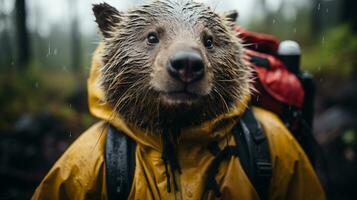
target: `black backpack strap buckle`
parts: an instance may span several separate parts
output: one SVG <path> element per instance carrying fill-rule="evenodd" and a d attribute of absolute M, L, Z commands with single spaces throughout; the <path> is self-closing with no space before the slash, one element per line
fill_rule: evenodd
<path fill-rule="evenodd" d="M 257 172 L 258 176 L 263 177 L 271 177 L 272 175 L 272 164 L 270 162 L 258 161 L 257 163 L 256 161 Z"/>

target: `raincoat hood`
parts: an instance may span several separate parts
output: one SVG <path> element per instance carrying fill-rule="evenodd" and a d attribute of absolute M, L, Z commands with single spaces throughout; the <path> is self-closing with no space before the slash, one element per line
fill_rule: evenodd
<path fill-rule="evenodd" d="M 151 134 L 139 128 L 126 123 L 120 114 L 115 111 L 112 106 L 105 102 L 105 94 L 99 83 L 101 76 L 101 68 L 103 65 L 101 55 L 102 48 L 100 45 L 95 52 L 88 82 L 88 91 L 90 112 L 98 118 L 109 122 L 117 128 L 122 131 L 138 143 L 160 150 L 160 139 L 157 133 Z M 240 116 L 246 109 L 251 96 L 246 96 L 246 97 L 243 103 L 237 103 L 236 106 L 231 109 L 229 113 L 225 113 L 211 120 L 205 122 L 198 126 L 188 128 L 183 130 L 180 135 L 180 140 L 185 141 L 192 141 L 209 142 L 225 135 L 225 131 L 220 131 L 223 129 L 230 129 L 236 122 L 235 118 Z M 217 128 L 222 121 L 226 122 L 224 127 Z M 216 133 L 218 134 L 211 134 Z"/>

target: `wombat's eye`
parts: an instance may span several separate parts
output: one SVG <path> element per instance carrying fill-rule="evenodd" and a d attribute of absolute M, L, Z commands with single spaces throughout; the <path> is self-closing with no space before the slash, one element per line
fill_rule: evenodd
<path fill-rule="evenodd" d="M 150 32 L 147 37 L 147 40 L 148 44 L 155 44 L 159 43 L 159 39 L 157 33 L 153 32 Z"/>
<path fill-rule="evenodd" d="M 209 49 L 212 49 L 213 47 L 213 40 L 212 36 L 207 36 L 206 38 L 205 36 L 204 42 L 204 46 Z"/>

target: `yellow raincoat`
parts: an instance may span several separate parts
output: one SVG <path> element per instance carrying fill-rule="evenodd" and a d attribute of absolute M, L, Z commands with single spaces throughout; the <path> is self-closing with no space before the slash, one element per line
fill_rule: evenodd
<path fill-rule="evenodd" d="M 206 145 L 214 140 L 218 140 L 221 150 L 228 143 L 234 145 L 234 139 L 230 131 L 234 125 L 234 118 L 240 115 L 244 112 L 245 105 L 239 105 L 230 112 L 215 119 L 204 123 L 200 126 L 183 131 L 177 157 L 181 167 L 182 173 L 177 176 L 179 188 L 177 192 L 167 193 L 166 188 L 166 181 L 164 165 L 161 159 L 161 147 L 160 138 L 153 134 L 147 134 L 138 128 L 127 125 L 120 116 L 114 115 L 111 105 L 103 103 L 103 93 L 97 82 L 100 75 L 98 68 L 102 65 L 98 50 L 94 57 L 90 76 L 88 83 L 90 111 L 95 116 L 103 120 L 94 125 L 79 137 L 68 149 L 56 163 L 35 191 L 32 199 L 46 199 L 50 200 L 65 199 L 81 200 L 86 199 L 107 199 L 106 189 L 104 156 L 107 122 L 109 122 L 136 141 L 136 168 L 129 199 L 142 200 L 165 199 L 188 199 L 197 200 L 202 199 L 205 185 L 205 173 L 215 157 L 207 150 Z M 266 133 L 271 153 L 273 172 L 269 193 L 270 199 L 303 200 L 316 200 L 325 199 L 324 192 L 314 171 L 305 154 L 297 142 L 291 135 L 277 116 L 260 108 L 254 108 L 254 113 Z M 242 168 L 239 159 L 233 157 L 221 163 L 216 179 L 222 193 L 221 199 L 258 200 L 258 195 Z M 216 125 L 223 119 L 233 119 L 223 127 Z M 215 199 L 214 194 L 211 190 L 208 194 L 208 199 Z"/>

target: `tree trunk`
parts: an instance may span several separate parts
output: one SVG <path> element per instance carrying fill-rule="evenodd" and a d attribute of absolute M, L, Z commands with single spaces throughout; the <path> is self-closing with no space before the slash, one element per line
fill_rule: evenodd
<path fill-rule="evenodd" d="M 354 32 L 357 32 L 357 14 L 356 16 L 357 1 L 355 0 L 344 0 L 343 3 L 343 12 L 342 10 L 343 16 L 343 21 L 347 21 L 351 23 L 352 27 Z"/>
<path fill-rule="evenodd" d="M 80 36 L 78 28 L 79 22 L 78 24 L 78 19 L 73 19 L 72 24 L 71 30 L 71 34 L 72 56 L 72 67 L 76 72 L 80 72 L 81 70 L 81 55 L 82 57 L 81 49 Z"/>
<path fill-rule="evenodd" d="M 26 7 L 25 0 L 16 0 L 15 5 L 16 28 L 17 34 L 17 42 L 18 60 L 20 67 L 24 67 L 28 65 L 30 60 L 30 48 L 28 32 L 26 25 Z"/>
<path fill-rule="evenodd" d="M 317 36 L 322 30 L 321 15 L 321 11 L 322 7 L 321 0 L 313 0 L 312 15 L 312 29 L 311 29 L 314 34 L 313 35 Z"/>
<path fill-rule="evenodd" d="M 70 10 L 71 22 L 71 35 L 70 33 L 71 41 L 71 48 L 72 68 L 75 72 L 80 73 L 82 68 L 81 67 L 81 59 L 82 53 L 81 48 L 80 35 L 79 24 L 77 12 L 77 3 L 79 2 L 71 0 L 73 1 L 69 1 Z"/>
<path fill-rule="evenodd" d="M 11 39 L 9 33 L 8 29 L 9 25 L 8 21 L 8 17 L 5 12 L 3 8 L 3 0 L 0 0 L 0 22 L 3 26 L 1 27 L 4 29 L 0 30 L 0 52 L 3 52 L 1 53 L 0 54 L 0 67 L 9 67 L 11 64 L 13 58 L 12 57 Z"/>

